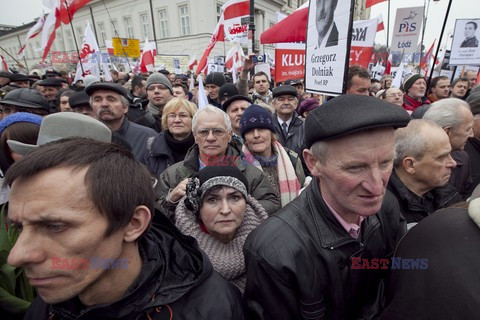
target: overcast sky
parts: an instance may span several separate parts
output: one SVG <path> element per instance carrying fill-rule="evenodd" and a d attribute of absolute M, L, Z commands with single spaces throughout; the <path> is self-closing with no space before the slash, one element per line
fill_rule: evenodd
<path fill-rule="evenodd" d="M 0 11 L 0 23 L 10 25 L 22 25 L 22 23 L 29 23 L 42 14 L 42 9 L 45 13 L 49 11 L 42 3 L 42 0 L 2 0 L 2 7 Z M 427 26 L 425 34 L 425 46 L 428 48 L 436 37 L 438 41 L 446 10 L 448 4 L 448 0 L 434 1 L 430 0 L 430 6 L 427 21 Z M 480 18 L 480 1 L 476 0 L 453 0 L 449 16 L 446 32 L 453 33 L 455 19 L 462 18 Z M 404 7 L 423 6 L 426 2 L 428 6 L 428 1 L 420 0 L 391 0 L 390 3 L 391 8 L 390 21 L 391 28 L 394 22 L 396 9 L 400 7 Z M 371 19 L 382 13 L 384 19 L 385 27 L 387 27 L 387 17 L 388 7 L 387 2 L 383 2 L 372 7 L 371 14 Z M 378 32 L 376 40 L 377 43 L 385 43 L 385 32 Z"/>

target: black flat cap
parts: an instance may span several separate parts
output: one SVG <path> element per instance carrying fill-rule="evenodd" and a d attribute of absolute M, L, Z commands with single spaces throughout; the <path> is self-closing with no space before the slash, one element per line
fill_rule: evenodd
<path fill-rule="evenodd" d="M 288 85 L 284 85 L 276 87 L 275 87 L 272 92 L 273 98 L 275 98 L 281 95 L 291 95 L 295 97 L 297 97 L 297 92 L 295 87 Z"/>
<path fill-rule="evenodd" d="M 235 101 L 239 100 L 243 100 L 249 102 L 249 104 L 252 104 L 252 100 L 249 98 L 245 96 L 241 95 L 236 95 L 231 97 L 224 102 L 222 106 L 222 108 L 226 113 L 227 108 Z"/>
<path fill-rule="evenodd" d="M 10 80 L 14 82 L 19 81 L 30 81 L 30 80 L 29 76 L 22 74 L 17 73 L 12 75 L 11 74 Z"/>
<path fill-rule="evenodd" d="M 4 71 L 0 71 L 0 77 L 2 77 L 10 79 L 13 74 L 10 72 Z"/>
<path fill-rule="evenodd" d="M 5 104 L 27 108 L 38 109 L 44 109 L 49 113 L 50 109 L 48 101 L 40 94 L 37 90 L 28 88 L 20 88 L 11 91 L 6 94 L 3 100 L 0 101 L 0 104 Z"/>
<path fill-rule="evenodd" d="M 289 79 L 284 82 L 284 85 L 289 85 L 293 86 L 297 85 L 302 84 L 302 81 L 299 79 Z"/>
<path fill-rule="evenodd" d="M 89 103 L 90 97 L 85 91 L 75 92 L 72 96 L 69 97 L 68 102 L 71 108 L 73 108 L 83 106 L 90 106 L 90 101 Z"/>
<path fill-rule="evenodd" d="M 93 94 L 93 92 L 97 91 L 98 90 L 110 90 L 115 92 L 125 97 L 126 99 L 127 95 L 127 92 L 125 88 L 118 84 L 109 82 L 104 82 L 100 83 L 94 83 L 88 86 L 85 91 L 89 96 Z"/>
<path fill-rule="evenodd" d="M 239 95 L 239 92 L 235 84 L 231 83 L 226 83 L 220 87 L 219 92 L 219 99 L 226 98 L 228 99 L 229 98 L 236 95 Z"/>
<path fill-rule="evenodd" d="M 61 87 L 63 82 L 61 79 L 55 78 L 47 78 L 43 80 L 39 82 L 38 81 L 39 85 L 44 86 L 57 87 Z"/>
<path fill-rule="evenodd" d="M 315 141 L 325 141 L 332 140 L 353 133 L 368 129 L 390 127 L 397 128 L 406 126 L 410 120 L 410 116 L 403 108 L 376 98 L 368 96 L 349 94 L 337 97 L 320 106 L 309 113 L 305 123 L 305 144 L 306 148 L 310 148 Z"/>

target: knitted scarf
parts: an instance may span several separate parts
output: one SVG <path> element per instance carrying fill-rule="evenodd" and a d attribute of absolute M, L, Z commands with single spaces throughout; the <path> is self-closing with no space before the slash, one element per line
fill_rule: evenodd
<path fill-rule="evenodd" d="M 297 197 L 299 193 L 300 189 L 300 185 L 297 177 L 292 163 L 286 151 L 278 141 L 273 142 L 273 147 L 275 152 L 278 156 L 277 161 L 277 166 L 279 181 L 280 196 L 281 202 L 282 207 L 283 207 Z M 259 161 L 255 158 L 247 147 L 243 144 L 242 152 L 244 153 L 246 162 L 251 164 L 263 171 L 262 167 Z"/>
<path fill-rule="evenodd" d="M 243 294 L 246 280 L 246 272 L 243 251 L 243 246 L 248 235 L 252 231 L 262 223 L 268 216 L 262 206 L 252 197 L 248 195 L 244 219 L 236 231 L 234 238 L 228 243 L 224 243 L 203 231 L 196 217 L 195 213 L 189 210 L 184 203 L 185 197 L 179 202 L 175 211 L 176 221 L 177 228 L 184 234 L 194 237 L 197 241 L 200 247 L 206 254 L 209 258 L 215 270 L 232 283 L 239 288 Z"/>

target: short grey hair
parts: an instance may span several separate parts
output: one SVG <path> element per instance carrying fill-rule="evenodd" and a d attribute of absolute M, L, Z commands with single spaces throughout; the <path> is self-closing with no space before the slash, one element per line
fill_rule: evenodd
<path fill-rule="evenodd" d="M 396 153 L 393 165 L 396 168 L 401 167 L 403 160 L 407 157 L 412 157 L 418 160 L 422 159 L 430 142 L 426 140 L 422 132 L 433 128 L 437 128 L 443 130 L 441 126 L 432 120 L 418 119 L 412 119 L 406 127 L 397 129 L 395 133 L 395 148 Z"/>
<path fill-rule="evenodd" d="M 315 158 L 323 164 L 327 163 L 326 162 L 328 149 L 328 142 L 326 141 L 316 141 L 310 148 L 310 150 Z"/>
<path fill-rule="evenodd" d="M 445 98 L 447 99 L 442 99 L 433 103 L 424 115 L 422 119 L 434 121 L 438 124 L 443 128 L 447 127 L 451 127 L 453 129 L 458 127 L 462 124 L 463 120 L 463 114 L 458 111 L 462 108 L 470 109 L 468 103 L 460 99 L 454 98 Z"/>
<path fill-rule="evenodd" d="M 192 131 L 195 132 L 197 128 L 197 124 L 199 116 L 204 113 L 206 113 L 210 115 L 219 115 L 223 117 L 225 126 L 226 126 L 227 131 L 231 131 L 232 130 L 232 126 L 230 118 L 227 113 L 220 109 L 211 105 L 207 105 L 207 106 L 202 108 L 197 111 L 193 117 L 192 122 Z"/>
<path fill-rule="evenodd" d="M 127 98 L 122 95 L 120 95 L 120 99 L 123 105 L 124 106 L 128 108 L 129 108 L 130 103 L 129 102 Z M 90 103 L 90 107 L 93 107 L 93 96 L 90 96 L 89 103 Z"/>

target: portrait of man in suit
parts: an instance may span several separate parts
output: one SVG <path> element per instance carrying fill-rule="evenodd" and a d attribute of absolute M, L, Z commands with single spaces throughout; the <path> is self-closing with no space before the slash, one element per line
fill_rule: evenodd
<path fill-rule="evenodd" d="M 475 35 L 477 30 L 478 25 L 475 21 L 470 21 L 465 24 L 464 36 L 465 34 L 465 40 L 461 43 L 460 47 L 463 48 L 474 48 L 478 47 L 479 42 Z"/>
<path fill-rule="evenodd" d="M 339 33 L 334 20 L 334 13 L 337 6 L 338 0 L 316 0 L 316 27 L 318 34 L 318 43 L 317 48 L 324 47 L 329 47 L 338 45 L 338 37 Z"/>

